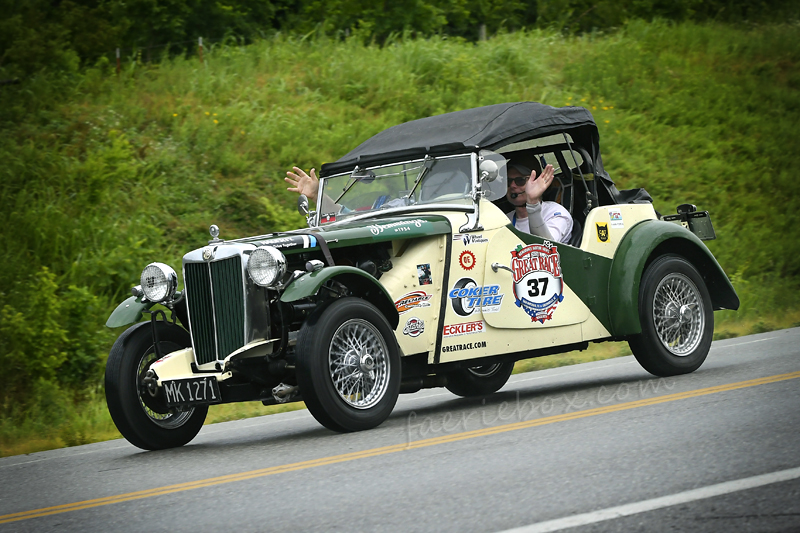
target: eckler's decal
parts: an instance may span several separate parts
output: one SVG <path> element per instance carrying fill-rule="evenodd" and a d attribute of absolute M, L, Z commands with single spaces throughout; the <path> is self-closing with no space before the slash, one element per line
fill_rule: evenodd
<path fill-rule="evenodd" d="M 620 209 L 610 208 L 609 211 L 610 228 L 624 228 L 624 223 L 621 211 Z"/>
<path fill-rule="evenodd" d="M 430 307 L 429 299 L 433 296 L 421 291 L 414 291 L 403 296 L 394 303 L 399 314 L 402 314 L 413 309 L 425 307 Z"/>
<path fill-rule="evenodd" d="M 461 316 L 470 316 L 478 307 L 484 312 L 498 312 L 504 295 L 500 293 L 500 285 L 488 285 L 481 287 L 471 278 L 461 278 L 454 285 L 448 294 L 454 312 Z"/>
<path fill-rule="evenodd" d="M 420 286 L 432 284 L 432 280 L 431 273 L 430 264 L 421 264 L 416 266 L 417 268 L 419 283 Z"/>
<path fill-rule="evenodd" d="M 512 252 L 511 268 L 513 272 L 513 288 L 516 305 L 524 310 L 530 316 L 532 321 L 543 323 L 551 318 L 558 305 L 563 299 L 563 280 L 560 268 L 560 258 L 557 248 L 548 241 L 544 241 L 542 245 L 535 244 L 524 247 L 520 245 Z"/>
<path fill-rule="evenodd" d="M 607 242 L 609 237 L 609 233 L 608 224 L 604 224 L 596 223 L 597 238 L 598 242 Z"/>
<path fill-rule="evenodd" d="M 486 332 L 486 326 L 484 320 L 470 322 L 459 324 L 445 325 L 443 329 L 443 337 L 449 337 L 481 333 Z"/>
<path fill-rule="evenodd" d="M 412 337 L 416 337 L 424 332 L 424 320 L 414 317 L 410 317 L 407 321 L 403 330 L 403 334 Z"/>
<path fill-rule="evenodd" d="M 475 254 L 468 250 L 463 250 L 459 256 L 459 264 L 463 269 L 468 271 L 474 268 L 476 259 Z"/>
<path fill-rule="evenodd" d="M 442 346 L 441 351 L 443 353 L 459 351 L 465 350 L 480 349 L 484 348 L 488 345 L 486 341 L 477 341 L 479 342 L 461 344 L 457 344 L 449 346 Z"/>

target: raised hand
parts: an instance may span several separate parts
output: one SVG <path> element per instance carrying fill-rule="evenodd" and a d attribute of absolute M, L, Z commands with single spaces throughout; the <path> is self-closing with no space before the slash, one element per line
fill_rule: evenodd
<path fill-rule="evenodd" d="M 316 201 L 318 189 L 319 181 L 316 176 L 314 167 L 311 169 L 309 174 L 297 166 L 293 167 L 294 172 L 288 170 L 285 181 L 293 186 L 287 188 L 288 191 L 295 192 L 299 194 L 304 194 L 311 201 Z"/>

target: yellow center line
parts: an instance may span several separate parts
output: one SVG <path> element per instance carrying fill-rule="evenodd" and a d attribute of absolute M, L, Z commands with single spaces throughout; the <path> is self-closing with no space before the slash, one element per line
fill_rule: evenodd
<path fill-rule="evenodd" d="M 524 421 L 457 433 L 327 457 L 182 483 L 56 506 L 8 514 L 0 516 L 0 524 L 74 511 L 128 501 L 147 498 L 262 477 L 301 470 L 421 448 L 550 424 L 692 398 L 793 379 L 800 378 L 800 371 L 783 374 L 650 398 Z"/>

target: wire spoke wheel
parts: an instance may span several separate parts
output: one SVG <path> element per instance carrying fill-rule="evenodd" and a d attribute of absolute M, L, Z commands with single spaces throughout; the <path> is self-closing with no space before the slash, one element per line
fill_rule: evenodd
<path fill-rule="evenodd" d="M 126 330 L 113 345 L 107 363 L 105 375 L 105 393 L 110 415 L 121 434 L 135 446 L 148 450 L 163 449 L 182 446 L 192 440 L 201 429 L 209 407 L 202 404 L 182 411 L 168 408 L 161 390 L 149 387 L 145 378 L 147 373 L 157 356 L 154 348 L 152 323 L 141 322 Z M 160 353 L 169 353 L 192 345 L 189 333 L 181 327 L 159 321 L 155 325 L 158 331 Z"/>
<path fill-rule="evenodd" d="M 386 344 L 375 326 L 362 319 L 352 319 L 347 321 L 336 330 L 330 343 L 329 356 L 330 377 L 340 398 L 353 407 L 359 409 L 367 409 L 378 403 L 384 396 L 388 388 L 388 360 Z"/>
<path fill-rule="evenodd" d="M 300 329 L 297 341 L 297 379 L 303 399 L 312 415 L 322 424 L 332 430 L 342 432 L 359 431 L 376 427 L 388 418 L 397 400 L 400 389 L 400 356 L 392 327 L 378 309 L 368 301 L 354 297 L 343 297 L 314 312 Z"/>
<path fill-rule="evenodd" d="M 629 338 L 629 344 L 634 355 L 645 370 L 657 376 L 671 376 L 689 373 L 699 368 L 708 355 L 713 335 L 714 321 L 712 304 L 708 290 L 702 277 L 695 266 L 682 257 L 671 254 L 666 254 L 654 260 L 643 272 L 639 289 L 639 318 L 642 332 Z"/>
<path fill-rule="evenodd" d="M 194 407 L 181 412 L 173 409 L 163 413 L 157 411 L 152 408 L 153 403 L 147 400 L 148 390 L 143 381 L 146 373 L 150 366 L 156 359 L 156 355 L 151 347 L 140 360 L 137 370 L 136 377 L 136 390 L 139 403 L 145 414 L 153 423 L 165 429 L 174 429 L 180 427 L 190 419 L 194 411 Z M 181 347 L 174 346 L 170 351 L 179 349 Z"/>
<path fill-rule="evenodd" d="M 480 378 L 487 378 L 497 373 L 502 367 L 502 363 L 498 363 L 494 364 L 467 368 L 468 372 Z"/>
<path fill-rule="evenodd" d="M 656 288 L 653 309 L 653 319 L 656 331 L 659 339 L 668 351 L 677 356 L 685 356 L 693 352 L 701 340 L 705 324 L 703 303 L 698 290 L 694 283 L 685 275 L 678 273 L 674 273 L 663 278 Z"/>

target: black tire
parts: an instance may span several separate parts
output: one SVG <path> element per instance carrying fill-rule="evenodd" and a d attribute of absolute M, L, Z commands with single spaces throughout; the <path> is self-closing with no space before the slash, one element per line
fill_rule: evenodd
<path fill-rule="evenodd" d="M 168 409 L 161 398 L 150 396 L 141 381 L 150 365 L 156 358 L 150 322 L 142 322 L 128 329 L 114 343 L 107 362 L 105 376 L 105 391 L 108 408 L 113 421 L 120 432 L 131 444 L 146 450 L 156 450 L 182 446 L 192 440 L 201 429 L 207 414 L 208 406 L 197 406 L 182 412 Z M 157 322 L 160 351 L 164 354 L 191 346 L 190 336 L 183 328 L 163 322 Z"/>
<path fill-rule="evenodd" d="M 303 399 L 312 415 L 324 426 L 334 431 L 349 432 L 373 428 L 379 425 L 389 416 L 395 405 L 399 394 L 401 373 L 399 352 L 391 327 L 376 307 L 361 299 L 349 297 L 339 299 L 312 314 L 300 330 L 297 342 L 297 379 Z"/>
<path fill-rule="evenodd" d="M 454 394 L 464 397 L 484 396 L 494 393 L 504 386 L 512 373 L 514 366 L 514 362 L 505 362 L 473 367 L 463 368 L 447 375 L 447 381 L 446 388 Z"/>
<path fill-rule="evenodd" d="M 453 298 L 452 303 L 454 311 L 459 315 L 463 317 L 471 315 L 474 311 L 476 306 L 470 307 L 464 303 L 469 297 L 464 298 Z M 461 278 L 454 285 L 454 289 L 470 288 L 474 288 L 478 286 L 474 280 L 467 278 Z"/>
<path fill-rule="evenodd" d="M 658 258 L 649 265 L 642 276 L 639 297 L 639 314 L 642 332 L 629 340 L 631 350 L 642 367 L 653 375 L 664 377 L 690 373 L 700 367 L 706 358 L 712 341 L 714 325 L 713 309 L 709 293 L 702 278 L 694 266 L 681 257 L 674 255 L 665 255 Z"/>

